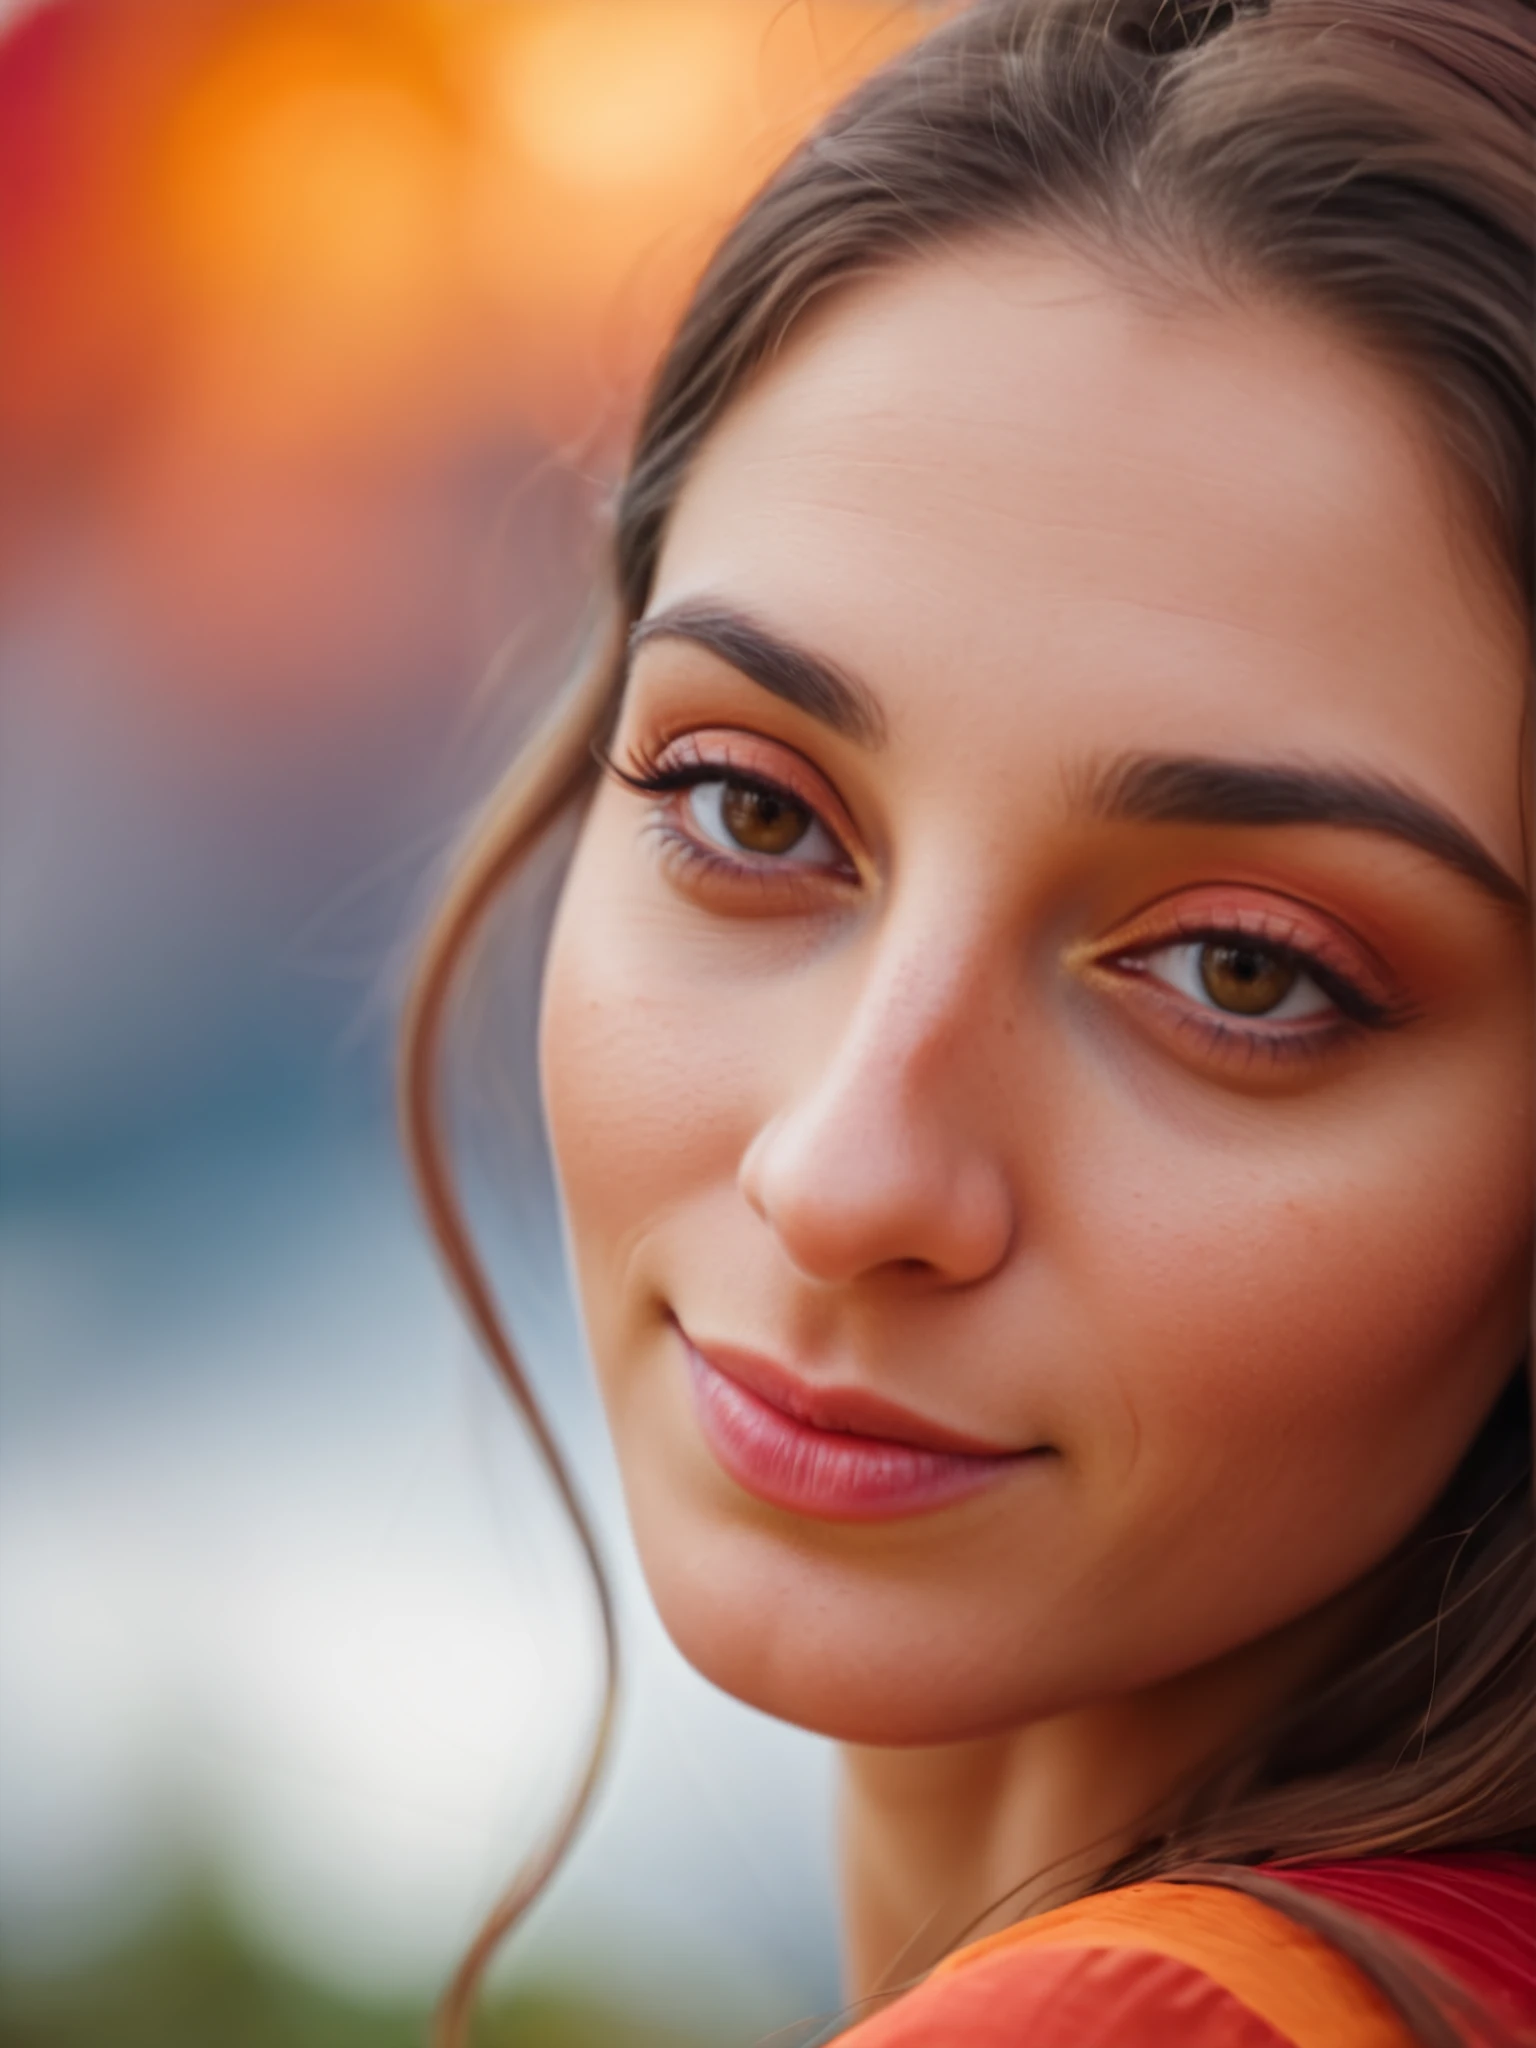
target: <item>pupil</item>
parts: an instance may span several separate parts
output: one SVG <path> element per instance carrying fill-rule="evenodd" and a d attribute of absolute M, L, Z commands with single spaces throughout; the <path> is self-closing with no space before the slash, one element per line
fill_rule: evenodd
<path fill-rule="evenodd" d="M 739 784 L 727 784 L 721 799 L 721 817 L 732 838 L 746 850 L 764 854 L 784 853 L 795 845 L 808 828 L 809 816 L 801 807 L 788 802 L 771 792 Z"/>
<path fill-rule="evenodd" d="M 1212 942 L 1202 948 L 1200 958 L 1201 981 L 1206 992 L 1220 1008 L 1246 1015 L 1262 1015 L 1276 1008 L 1295 985 L 1298 970 L 1269 952 L 1250 945 Z"/>

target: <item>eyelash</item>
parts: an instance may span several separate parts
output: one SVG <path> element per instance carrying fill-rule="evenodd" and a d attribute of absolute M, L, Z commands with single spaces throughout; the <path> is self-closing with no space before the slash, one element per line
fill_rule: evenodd
<path fill-rule="evenodd" d="M 1133 952 L 1108 957 L 1103 964 L 1153 983 L 1179 1035 L 1192 1036 L 1207 1054 L 1250 1065 L 1262 1061 L 1273 1067 L 1295 1066 L 1322 1058 L 1342 1043 L 1362 1033 L 1384 1033 L 1409 1020 L 1409 1012 L 1377 1001 L 1308 951 L 1242 927 L 1207 924 L 1174 932 Z M 1144 963 L 1153 954 L 1183 945 L 1217 945 L 1243 941 L 1291 967 L 1314 983 L 1333 1006 L 1332 1013 L 1288 1024 L 1267 1023 L 1262 1016 L 1244 1024 L 1214 1008 L 1190 1004 L 1148 972 Z"/>
<path fill-rule="evenodd" d="M 1187 945 L 1248 945 L 1311 980 L 1347 1022 L 1369 1029 L 1385 1029 L 1402 1020 L 1400 1010 L 1373 997 L 1315 953 L 1266 931 L 1237 923 L 1219 925 L 1204 921 L 1186 926 L 1176 924 L 1169 932 L 1111 958 L 1110 964 L 1124 965 L 1130 972 L 1145 972 L 1140 964 L 1156 953 Z M 1286 1036 L 1302 1035 L 1293 1031 Z"/>
<path fill-rule="evenodd" d="M 1100 955 L 1101 965 L 1157 983 L 1177 1005 L 1181 1027 L 1197 1033 L 1211 1049 L 1281 1062 L 1320 1056 L 1347 1031 L 1388 1031 L 1409 1020 L 1408 1010 L 1370 996 L 1353 981 L 1312 952 L 1261 927 L 1199 920 L 1186 924 L 1176 921 L 1157 935 L 1119 953 Z M 1156 954 L 1182 945 L 1252 945 L 1312 981 L 1334 1007 L 1334 1014 L 1315 1023 L 1280 1028 L 1262 1023 L 1237 1024 L 1216 1011 L 1190 1007 L 1147 971 L 1145 962 Z M 637 751 L 627 763 L 599 752 L 599 766 L 628 790 L 660 800 L 711 783 L 726 781 L 797 806 L 818 822 L 836 845 L 837 837 L 813 805 L 787 783 L 717 758 L 668 763 L 660 753 Z M 658 820 L 669 857 L 736 882 L 788 881 L 795 871 L 744 854 L 738 859 L 717 848 L 702 846 L 693 834 L 668 821 Z"/>
<path fill-rule="evenodd" d="M 697 759 L 669 765 L 657 755 L 638 751 L 627 764 L 603 753 L 598 756 L 600 766 L 627 789 L 659 799 L 713 783 L 726 783 L 780 800 L 803 812 L 820 826 L 835 846 L 840 838 L 812 804 L 787 783 L 757 771 L 738 768 L 726 760 Z M 694 835 L 661 818 L 657 822 L 672 858 L 739 881 L 775 879 L 781 883 L 804 877 L 808 873 L 828 874 L 827 868 L 813 869 L 802 863 L 798 877 L 793 866 L 764 857 L 756 860 L 744 851 L 738 859 L 721 849 L 702 845 Z M 846 856 L 839 877 L 852 879 L 856 870 Z"/>

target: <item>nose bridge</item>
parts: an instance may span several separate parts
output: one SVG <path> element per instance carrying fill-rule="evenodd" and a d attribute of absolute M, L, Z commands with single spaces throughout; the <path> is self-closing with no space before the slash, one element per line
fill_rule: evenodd
<path fill-rule="evenodd" d="M 996 1012 L 986 988 L 983 936 L 973 918 L 968 929 L 938 902 L 925 910 L 921 905 L 892 922 L 882 936 L 826 1074 L 830 1089 L 868 1090 L 885 1099 L 887 1113 L 951 1097 L 966 1048 Z"/>
<path fill-rule="evenodd" d="M 998 1262 L 1012 1234 L 1012 1205 L 1004 1162 L 995 1147 L 996 1123 L 981 1111 L 976 1084 L 996 1066 L 980 1042 L 996 1018 L 997 992 L 988 988 L 988 946 L 978 921 L 963 925 L 941 904 L 909 906 L 878 934 L 861 977 L 816 1048 L 814 1071 L 802 1071 L 743 1161 L 742 1188 L 798 1266 L 822 1279 L 845 1279 L 888 1262 L 924 1266 L 953 1279 L 975 1280 Z"/>

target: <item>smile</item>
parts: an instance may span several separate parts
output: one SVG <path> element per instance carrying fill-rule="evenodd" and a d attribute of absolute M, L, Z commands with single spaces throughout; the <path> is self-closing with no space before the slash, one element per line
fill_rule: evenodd
<path fill-rule="evenodd" d="M 712 1347 L 707 1355 L 680 1332 L 697 1419 L 708 1446 L 727 1474 L 754 1497 L 781 1509 L 826 1520 L 873 1521 L 929 1511 L 980 1492 L 1023 1464 L 1049 1455 L 1044 1448 L 1005 1453 L 931 1423 L 858 1388 L 813 1389 L 764 1359 Z"/>

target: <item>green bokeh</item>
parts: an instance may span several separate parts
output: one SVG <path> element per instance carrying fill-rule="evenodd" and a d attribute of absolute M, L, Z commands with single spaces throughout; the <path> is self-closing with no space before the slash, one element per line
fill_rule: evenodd
<path fill-rule="evenodd" d="M 141 1939 L 85 1969 L 53 1978 L 13 1972 L 0 1976 L 0 2041 L 4 2048 L 423 2048 L 430 2016 L 422 2005 L 358 2002 L 302 1979 L 262 1954 L 213 1903 L 188 1901 Z M 577 1988 L 549 1986 L 490 1998 L 476 2030 L 475 2048 L 720 2048 L 695 2029 L 623 2015 Z"/>

